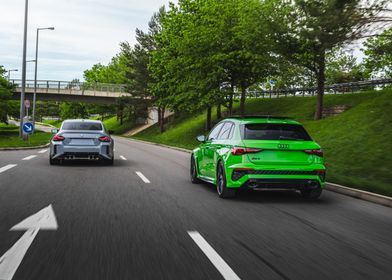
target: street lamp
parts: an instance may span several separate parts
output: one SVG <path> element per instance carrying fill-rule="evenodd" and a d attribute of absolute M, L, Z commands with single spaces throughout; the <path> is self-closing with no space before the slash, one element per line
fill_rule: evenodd
<path fill-rule="evenodd" d="M 24 33 L 23 40 L 22 71 L 22 82 L 21 87 L 20 108 L 20 120 L 19 135 L 22 139 L 24 135 L 23 132 L 23 122 L 25 107 L 24 103 L 25 95 L 26 72 L 26 60 L 27 40 L 27 36 L 28 16 L 28 0 L 25 0 L 25 4 L 24 25 Z"/>
<path fill-rule="evenodd" d="M 19 70 L 17 69 L 11 69 L 9 70 L 8 71 L 8 81 L 10 81 L 10 73 L 12 72 L 16 72 Z"/>
<path fill-rule="evenodd" d="M 36 46 L 35 63 L 35 67 L 34 86 L 33 103 L 32 116 L 32 120 L 34 126 L 35 124 L 35 115 L 36 101 L 37 83 L 37 75 L 38 57 L 38 49 L 39 35 L 39 31 L 42 30 L 55 30 L 55 28 L 53 27 L 48 27 L 44 28 L 37 28 L 36 39 Z"/>

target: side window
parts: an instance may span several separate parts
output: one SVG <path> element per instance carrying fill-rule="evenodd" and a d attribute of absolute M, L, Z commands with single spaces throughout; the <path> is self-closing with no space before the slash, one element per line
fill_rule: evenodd
<path fill-rule="evenodd" d="M 213 129 L 210 133 L 207 140 L 211 140 L 215 139 L 215 141 L 218 137 L 219 133 L 221 129 L 224 124 L 225 123 L 221 123 L 219 124 L 213 128 Z"/>
<path fill-rule="evenodd" d="M 234 124 L 230 122 L 226 122 L 222 128 L 220 133 L 218 137 L 219 140 L 224 140 L 229 139 L 229 136 L 231 132 L 233 125 Z"/>

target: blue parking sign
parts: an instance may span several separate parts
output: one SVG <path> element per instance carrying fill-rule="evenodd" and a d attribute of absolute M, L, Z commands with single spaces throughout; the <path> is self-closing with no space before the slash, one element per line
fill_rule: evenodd
<path fill-rule="evenodd" d="M 23 131 L 28 134 L 29 134 L 33 133 L 34 129 L 34 125 L 32 123 L 28 122 L 26 123 L 24 123 L 23 126 Z"/>

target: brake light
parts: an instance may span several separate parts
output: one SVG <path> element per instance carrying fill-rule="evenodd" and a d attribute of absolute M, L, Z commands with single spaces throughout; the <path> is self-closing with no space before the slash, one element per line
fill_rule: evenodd
<path fill-rule="evenodd" d="M 326 170 L 324 169 L 317 169 L 319 170 L 314 170 L 315 173 L 319 176 L 322 181 L 325 181 L 326 175 Z"/>
<path fill-rule="evenodd" d="M 55 141 L 63 141 L 65 138 L 64 137 L 59 135 L 55 135 L 52 140 Z"/>
<path fill-rule="evenodd" d="M 314 150 L 304 150 L 304 152 L 310 155 L 315 155 L 321 157 L 323 157 L 323 151 L 320 149 L 316 149 Z"/>
<path fill-rule="evenodd" d="M 111 140 L 111 138 L 107 136 L 103 136 L 98 138 L 100 140 L 98 141 L 105 142 L 110 142 Z"/>
<path fill-rule="evenodd" d="M 233 147 L 231 150 L 233 156 L 234 155 L 242 155 L 246 154 L 257 153 L 262 151 L 262 149 L 252 148 Z"/>

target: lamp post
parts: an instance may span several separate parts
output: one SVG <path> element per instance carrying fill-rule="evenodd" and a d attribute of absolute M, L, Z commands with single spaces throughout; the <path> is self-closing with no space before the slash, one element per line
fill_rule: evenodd
<path fill-rule="evenodd" d="M 35 115 L 36 101 L 37 83 L 37 76 L 38 58 L 38 49 L 39 35 L 39 31 L 42 30 L 53 30 L 56 28 L 52 27 L 48 27 L 44 28 L 37 28 L 36 39 L 36 44 L 35 63 L 35 67 L 34 86 L 33 102 L 32 115 L 32 120 L 34 126 L 35 124 Z"/>
<path fill-rule="evenodd" d="M 8 71 L 8 83 L 10 80 L 10 73 L 12 72 L 16 72 L 19 70 L 17 69 L 11 69 L 9 70 Z"/>
<path fill-rule="evenodd" d="M 25 4 L 24 25 L 24 33 L 23 40 L 22 71 L 22 82 L 21 87 L 20 108 L 20 118 L 19 135 L 22 139 L 23 137 L 23 121 L 25 108 L 24 104 L 25 94 L 26 72 L 26 60 L 27 40 L 27 36 L 28 16 L 28 0 L 25 0 Z"/>

